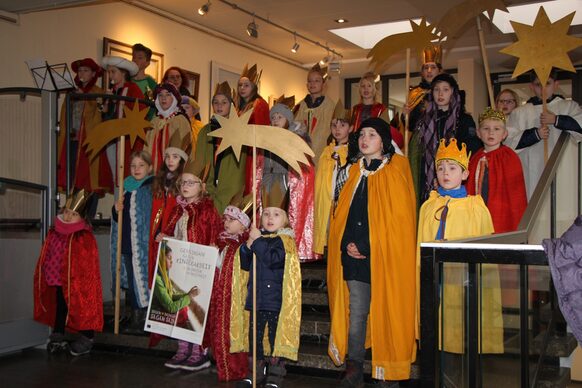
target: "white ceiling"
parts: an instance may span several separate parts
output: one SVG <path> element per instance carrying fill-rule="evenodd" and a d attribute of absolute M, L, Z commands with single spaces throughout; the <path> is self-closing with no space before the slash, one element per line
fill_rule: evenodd
<path fill-rule="evenodd" d="M 231 0 L 237 5 L 332 48 L 343 55 L 342 76 L 358 76 L 367 70 L 367 51 L 328 31 L 335 28 L 357 26 L 426 16 L 431 21 L 436 22 L 453 6 L 464 0 L 318 0 Z M 203 17 L 196 12 L 207 0 L 121 0 L 129 4 L 186 20 L 191 24 L 216 31 L 249 45 L 269 52 L 301 65 L 313 64 L 327 54 L 325 50 L 298 38 L 300 49 L 295 55 L 290 50 L 294 42 L 293 35 L 258 20 L 259 39 L 249 38 L 244 29 L 253 18 L 217 0 L 211 0 L 211 10 Z M 483 18 L 483 27 L 491 69 L 511 71 L 517 62 L 511 57 L 497 52 L 515 40 L 515 34 L 504 34 Z M 468 23 L 457 41 L 445 43 L 444 68 L 455 67 L 459 58 L 475 58 L 480 60 L 480 55 L 477 31 L 474 23 Z M 11 12 L 32 12 L 36 10 L 87 3 L 91 0 L 0 0 L 0 9 Z M 403 54 L 394 58 L 394 65 L 388 68 L 387 73 L 400 73 L 404 71 Z M 575 64 L 582 64 L 582 48 L 569 53 Z M 570 34 L 582 36 L 582 26 L 570 27 Z M 524 0 L 506 0 L 506 5 L 524 4 Z M 350 21 L 341 25 L 333 21 L 341 17 Z M 412 65 L 413 70 L 417 69 L 416 60 Z"/>

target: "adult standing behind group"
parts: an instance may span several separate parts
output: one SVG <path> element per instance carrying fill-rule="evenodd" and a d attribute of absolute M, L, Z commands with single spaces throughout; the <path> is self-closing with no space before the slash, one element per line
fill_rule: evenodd
<path fill-rule="evenodd" d="M 67 123 L 68 109 L 64 102 L 61 112 L 61 128 L 66 130 L 59 131 L 58 138 L 58 158 L 59 162 L 58 177 L 59 190 L 65 190 L 67 186 L 66 177 L 66 138 L 67 128 L 70 132 L 69 153 L 70 157 L 69 161 L 71 176 L 69 180 L 73 189 L 84 190 L 102 195 L 106 192 L 112 192 L 113 182 L 110 166 L 105 153 L 101 151 L 98 156 L 92 159 L 88 157 L 82 144 L 89 132 L 102 121 L 98 100 L 71 99 L 71 123 Z M 73 62 L 71 68 L 76 74 L 74 81 L 77 88 L 74 93 L 102 94 L 103 90 L 95 84 L 102 75 L 104 70 L 91 58 L 85 58 Z M 87 207 L 89 216 L 95 213 L 96 198 L 94 194 Z"/>
<path fill-rule="evenodd" d="M 234 103 L 237 110 L 237 114 L 240 116 L 252 109 L 252 113 L 247 124 L 270 125 L 269 107 L 267 102 L 258 94 L 258 83 L 263 71 L 259 71 L 256 64 L 249 68 L 247 63 L 244 68 L 239 79 L 237 87 L 237 92 L 234 98 Z M 253 186 L 253 168 L 252 151 L 248 149 L 247 154 L 245 171 L 245 194 L 252 192 Z M 262 154 L 258 151 L 256 165 L 257 177 L 262 176 Z"/>
<path fill-rule="evenodd" d="M 324 88 L 326 80 L 326 72 L 317 63 L 309 70 L 307 78 L 307 85 L 308 93 L 304 99 L 295 108 L 295 120 L 304 124 L 307 129 L 307 133 L 311 139 L 311 145 L 315 155 L 320 155 L 324 148 L 326 147 L 328 138 L 330 134 L 330 127 L 335 107 L 335 102 L 324 95 Z"/>
<path fill-rule="evenodd" d="M 131 77 L 135 76 L 139 70 L 138 66 L 133 62 L 121 57 L 113 56 L 105 56 L 102 61 L 102 66 L 107 70 L 109 87 L 106 93 L 137 99 L 144 99 L 144 96 L 137 84 L 131 81 Z M 124 107 L 133 108 L 135 101 L 129 101 L 108 99 L 102 108 L 104 120 L 115 119 L 120 119 L 124 117 Z M 124 178 L 130 175 L 129 170 L 130 156 L 133 152 L 142 150 L 144 146 L 144 141 L 138 138 L 132 146 L 129 141 L 125 142 Z M 113 171 L 113 175 L 116 176 L 117 160 L 117 143 L 113 143 L 108 146 L 106 150 L 109 163 Z M 140 110 L 144 106 L 140 103 Z"/>

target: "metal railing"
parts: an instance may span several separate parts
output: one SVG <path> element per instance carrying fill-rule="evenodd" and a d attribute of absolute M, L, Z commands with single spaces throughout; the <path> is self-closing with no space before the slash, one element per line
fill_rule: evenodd
<path fill-rule="evenodd" d="M 4 188 L 4 186 L 36 190 L 41 192 L 40 209 L 41 219 L 29 220 L 18 219 L 10 221 L 22 223 L 27 222 L 29 226 L 35 227 L 36 225 L 40 226 L 40 240 L 43 241 L 48 232 L 50 219 L 48 202 L 49 204 L 49 198 L 48 187 L 44 185 L 12 179 L 0 177 L 0 187 Z"/>

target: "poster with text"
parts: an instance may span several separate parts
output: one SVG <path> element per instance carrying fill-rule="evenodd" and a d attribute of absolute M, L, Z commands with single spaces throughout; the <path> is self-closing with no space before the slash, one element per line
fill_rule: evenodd
<path fill-rule="evenodd" d="M 210 302 L 218 253 L 217 248 L 168 238 L 164 238 L 159 246 L 155 276 L 153 282 L 145 327 L 147 331 L 198 344 L 202 343 Z"/>

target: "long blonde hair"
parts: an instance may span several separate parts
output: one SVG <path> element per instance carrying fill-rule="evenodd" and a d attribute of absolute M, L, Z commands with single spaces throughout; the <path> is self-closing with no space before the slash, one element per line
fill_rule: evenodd
<path fill-rule="evenodd" d="M 374 93 L 373 100 L 374 98 L 373 102 L 376 103 L 377 101 L 378 89 L 376 85 L 376 76 L 374 73 L 370 72 L 366 72 L 361 78 L 358 84 L 360 87 L 363 81 L 367 81 L 371 83 L 374 88 L 376 93 Z M 363 100 L 361 94 L 360 97 L 360 101 L 362 104 Z"/>

